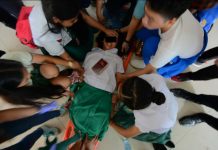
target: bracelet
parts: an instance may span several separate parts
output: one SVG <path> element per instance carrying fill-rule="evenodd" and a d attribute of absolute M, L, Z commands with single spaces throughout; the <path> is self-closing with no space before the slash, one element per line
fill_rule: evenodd
<path fill-rule="evenodd" d="M 70 61 L 68 61 L 68 66 L 71 68 L 73 68 L 73 63 Z"/>

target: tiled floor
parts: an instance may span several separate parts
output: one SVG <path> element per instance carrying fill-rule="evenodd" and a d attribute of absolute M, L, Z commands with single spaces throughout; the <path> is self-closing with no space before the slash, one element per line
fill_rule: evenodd
<path fill-rule="evenodd" d="M 180 126 L 177 121 L 176 125 L 172 131 L 172 139 L 176 146 L 175 150 L 217 150 L 218 144 L 218 132 L 210 127 L 204 123 L 191 128 Z M 214 80 L 203 82 L 192 82 L 176 83 L 170 80 L 166 80 L 170 88 L 171 87 L 180 87 L 196 93 L 201 93 L 218 95 L 218 80 Z M 11 30 L 0 23 L 0 49 L 7 50 L 29 50 L 27 47 L 20 44 L 15 35 L 15 31 Z M 204 106 L 202 106 L 189 102 L 183 100 L 178 98 L 179 108 L 178 119 L 182 116 L 196 112 L 204 111 L 218 118 L 218 113 L 211 109 Z M 112 129 L 110 128 L 106 135 L 104 139 L 100 144 L 98 150 L 123 150 L 122 138 Z M 66 124 L 68 120 L 68 113 L 63 116 L 49 121 L 44 124 L 48 125 L 53 126 L 60 128 L 61 132 L 58 137 L 60 142 L 63 137 L 64 131 L 66 128 Z M 147 143 L 140 142 L 132 139 L 130 139 L 132 150 L 151 150 L 153 149 L 151 145 Z M 217 21 L 215 26 L 214 26 L 212 31 L 209 35 L 209 44 L 208 48 L 218 45 L 218 23 Z M 0 145 L 0 149 L 15 143 L 37 128 L 38 127 L 34 127 L 34 128 L 15 138 L 4 143 Z M 42 136 L 35 144 L 31 150 L 35 150 L 39 147 L 44 145 L 44 139 Z M 1 110 L 6 108 L 13 107 L 0 100 L 0 108 Z M 194 66 L 191 66 L 190 69 L 194 70 L 201 69 Z M 62 98 L 59 102 L 60 103 L 64 102 L 66 98 Z M 203 67 L 212 64 L 212 62 L 208 62 L 207 64 L 202 66 Z M 31 2 L 27 4 L 32 4 Z"/>

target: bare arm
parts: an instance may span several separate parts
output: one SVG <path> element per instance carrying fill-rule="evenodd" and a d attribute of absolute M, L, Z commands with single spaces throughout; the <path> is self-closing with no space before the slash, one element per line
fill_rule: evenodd
<path fill-rule="evenodd" d="M 104 19 L 104 17 L 102 13 L 103 6 L 104 4 L 104 0 L 96 0 L 96 14 L 99 22 L 103 23 Z"/>
<path fill-rule="evenodd" d="M 138 70 L 134 72 L 127 74 L 128 79 L 129 78 L 142 75 L 145 74 L 149 74 L 154 72 L 157 70 L 150 64 L 146 65 L 146 67 L 144 69 Z"/>
<path fill-rule="evenodd" d="M 59 56 L 65 60 L 73 60 L 69 54 L 65 51 L 64 52 L 64 53 Z"/>
<path fill-rule="evenodd" d="M 112 122 L 110 124 L 112 128 L 113 128 L 121 135 L 127 138 L 134 137 L 142 133 L 140 131 L 136 126 L 133 126 L 129 128 L 125 129 L 119 126 Z"/>
<path fill-rule="evenodd" d="M 124 42 L 127 41 L 129 42 L 134 34 L 135 32 L 138 28 L 140 24 L 140 21 L 142 21 L 137 19 L 133 16 L 129 25 L 128 28 L 127 35 L 125 40 L 122 45 L 122 51 L 127 51 L 129 47 L 128 43 Z M 120 29 L 122 30 L 126 30 L 127 28 L 123 28 L 125 29 Z"/>
<path fill-rule="evenodd" d="M 85 11 L 80 11 L 81 14 L 86 23 L 91 26 L 95 28 L 100 30 L 101 31 L 105 32 L 107 35 L 114 36 L 118 36 L 117 32 L 113 30 L 109 29 L 108 29 L 100 23 L 87 14 Z"/>
<path fill-rule="evenodd" d="M 37 113 L 38 111 L 39 110 L 35 107 L 27 107 L 25 108 L 16 108 L 4 110 L 0 111 L 0 123 L 11 121 L 16 120 L 30 116 L 31 116 Z"/>
<path fill-rule="evenodd" d="M 144 74 L 149 74 L 155 72 L 156 72 L 156 68 L 154 68 L 151 64 L 147 64 L 149 65 L 145 65 L 147 66 L 143 69 L 138 70 L 134 72 L 126 74 L 117 73 L 116 75 L 117 83 L 123 82 L 122 81 L 132 77 L 136 77 Z"/>
<path fill-rule="evenodd" d="M 68 61 L 57 57 L 51 56 L 42 55 L 38 54 L 33 54 L 32 63 L 39 63 L 37 64 L 46 63 L 50 63 L 58 65 L 62 65 L 70 68 L 75 69 L 81 70 L 82 68 L 78 62 L 72 59 Z"/>

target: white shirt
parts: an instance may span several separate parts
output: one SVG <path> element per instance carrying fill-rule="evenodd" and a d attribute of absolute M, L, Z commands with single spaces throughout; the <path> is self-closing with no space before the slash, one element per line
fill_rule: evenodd
<path fill-rule="evenodd" d="M 160 134 L 161 134 L 168 131 L 173 127 L 176 122 L 176 120 L 178 109 L 178 105 L 173 94 L 170 92 L 164 80 L 164 78 L 157 74 L 146 74 L 139 77 L 147 81 L 155 90 L 164 94 L 166 99 L 165 103 L 161 105 L 158 105 L 154 103 L 151 103 L 151 105 L 144 109 L 140 110 L 135 110 L 133 111 L 135 118 L 135 126 L 139 128 L 140 131 L 144 133 L 153 132 Z"/>
<path fill-rule="evenodd" d="M 61 33 L 56 34 L 51 32 L 48 27 L 47 21 L 44 14 L 42 7 L 41 2 L 40 3 L 34 6 L 30 14 L 29 19 L 32 35 L 34 42 L 37 46 L 43 47 L 47 50 L 50 55 L 53 55 L 58 56 L 64 53 L 64 49 L 63 46 L 64 46 L 70 42 L 72 40 L 68 33 L 63 29 L 62 28 Z M 51 23 L 50 26 L 52 26 Z M 60 41 L 62 42 L 57 42 Z"/>
<path fill-rule="evenodd" d="M 123 66 L 123 62 L 121 58 L 117 55 L 117 51 L 119 51 L 115 48 L 110 50 L 105 50 L 105 51 L 99 48 L 93 48 L 91 52 L 88 53 L 85 59 L 83 66 L 85 70 L 84 77 L 84 81 L 88 84 L 99 89 L 101 89 L 107 91 L 111 93 L 114 92 L 114 91 L 116 87 L 116 79 L 115 75 L 117 72 L 122 73 L 124 72 Z M 107 68 L 99 75 L 95 73 L 92 69 L 92 68 L 100 59 L 104 59 L 108 64 Z"/>
<path fill-rule="evenodd" d="M 150 64 L 156 68 L 160 68 L 167 64 L 168 63 L 173 59 L 178 56 L 181 58 L 189 58 L 195 55 L 200 52 L 203 47 L 204 36 L 204 32 L 200 24 L 193 16 L 190 12 L 190 11 L 186 10 L 182 15 L 176 22 L 167 32 L 163 33 L 159 30 L 159 34 L 161 39 L 159 43 L 157 51 L 154 57 L 151 59 Z"/>

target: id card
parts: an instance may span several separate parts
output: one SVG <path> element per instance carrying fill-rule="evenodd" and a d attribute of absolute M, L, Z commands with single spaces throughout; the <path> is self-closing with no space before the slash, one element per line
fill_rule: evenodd
<path fill-rule="evenodd" d="M 108 62 L 103 59 L 100 59 L 92 68 L 93 71 L 97 74 L 101 74 L 108 66 Z"/>

